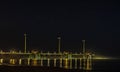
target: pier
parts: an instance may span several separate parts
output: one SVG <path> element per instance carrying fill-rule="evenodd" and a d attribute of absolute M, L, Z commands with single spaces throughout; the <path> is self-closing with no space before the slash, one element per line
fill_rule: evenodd
<path fill-rule="evenodd" d="M 52 62 L 54 67 L 58 66 L 57 65 L 57 62 L 59 62 L 59 67 L 63 67 L 63 63 L 65 67 L 66 64 L 66 66 L 65 68 L 69 68 L 67 66 L 68 66 L 67 64 L 69 64 L 70 67 L 71 66 L 73 65 L 73 60 L 75 65 L 76 70 L 78 66 L 78 63 L 77 63 L 79 60 L 79 65 L 80 67 L 78 68 L 83 69 L 83 68 L 89 70 L 93 69 L 91 67 L 92 62 L 91 64 L 92 60 L 92 54 L 81 54 L 75 53 L 77 54 L 69 53 L 54 53 L 56 52 L 52 53 L 47 52 L 49 53 L 41 53 L 37 52 L 39 53 L 35 52 L 31 53 L 17 52 L 12 52 L 14 53 L 8 52 L 2 52 L 1 50 L 0 55 L 0 64 L 8 63 L 11 64 L 15 65 L 16 64 L 22 65 L 22 64 L 25 60 L 27 66 L 28 65 L 32 65 L 30 64 L 32 60 L 33 65 L 37 65 L 37 62 L 41 63 L 38 65 L 43 66 L 45 65 L 45 66 L 50 66 L 51 61 L 54 61 Z M 44 63 L 44 61 L 46 61 L 46 65 Z"/>
<path fill-rule="evenodd" d="M 42 52 L 35 50 L 29 51 L 28 52 L 26 43 L 27 41 L 27 34 L 24 34 L 25 40 L 24 44 L 25 43 L 24 51 L 23 52 L 19 51 L 18 52 L 13 50 L 14 51 L 6 52 L 5 52 L 1 50 L 0 53 L 0 64 L 2 65 L 6 64 L 4 65 L 27 65 L 31 66 L 29 65 L 38 66 L 36 65 L 44 66 L 48 66 L 48 67 L 50 66 L 64 68 L 68 69 L 72 69 L 74 65 L 75 70 L 76 69 L 78 69 L 91 70 L 92 68 L 92 62 L 94 54 L 90 53 L 86 53 L 85 44 L 85 40 L 82 40 L 83 44 L 83 51 L 79 53 L 63 52 L 62 53 L 60 49 L 61 47 L 61 38 L 59 35 L 57 39 L 58 39 L 58 52 Z"/>

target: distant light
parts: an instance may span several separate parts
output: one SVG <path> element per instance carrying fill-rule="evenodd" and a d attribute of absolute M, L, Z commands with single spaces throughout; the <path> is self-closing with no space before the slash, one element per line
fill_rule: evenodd
<path fill-rule="evenodd" d="M 110 59 L 112 58 L 104 57 L 93 57 L 93 59 L 101 59 L 99 60 L 106 59 Z"/>

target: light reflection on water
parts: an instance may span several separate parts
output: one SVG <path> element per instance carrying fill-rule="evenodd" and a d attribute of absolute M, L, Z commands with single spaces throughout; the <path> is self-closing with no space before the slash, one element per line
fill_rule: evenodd
<path fill-rule="evenodd" d="M 3 63 L 14 65 L 22 65 L 35 66 L 48 66 L 55 67 L 59 67 L 67 69 L 83 69 L 83 60 L 81 59 L 70 59 L 66 58 L 64 59 L 59 59 L 49 60 L 51 59 L 42 60 L 32 59 L 34 60 L 28 59 L 23 59 L 25 60 L 20 59 L 18 60 L 14 59 L 6 60 L 2 60 Z M 86 66 L 85 66 L 87 70 L 91 70 L 92 68 L 92 61 L 90 60 L 86 60 Z"/>

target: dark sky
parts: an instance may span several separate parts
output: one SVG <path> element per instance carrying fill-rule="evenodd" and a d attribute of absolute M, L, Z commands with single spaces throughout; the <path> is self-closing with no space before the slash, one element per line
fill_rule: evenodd
<path fill-rule="evenodd" d="M 114 1 L 99 1 L 95 1 L 87 0 L 89 1 L 73 2 L 54 2 L 24 1 L 19 1 L 11 2 L 13 1 L 5 2 L 1 2 L 0 7 L 0 49 L 7 50 L 14 48 L 23 50 L 24 46 L 24 35 L 25 31 L 28 35 L 27 42 L 27 46 L 29 50 L 34 49 L 38 49 L 44 51 L 52 51 L 52 52 L 57 50 L 57 33 L 59 32 L 61 33 L 62 41 L 62 51 L 68 51 L 77 52 L 81 51 L 80 47 L 82 46 L 82 42 L 81 42 L 84 38 L 86 41 L 86 47 L 87 49 L 99 54 L 113 56 L 119 56 L 120 52 L 120 48 L 119 44 L 120 36 L 119 26 L 120 22 L 120 14 L 119 3 Z"/>

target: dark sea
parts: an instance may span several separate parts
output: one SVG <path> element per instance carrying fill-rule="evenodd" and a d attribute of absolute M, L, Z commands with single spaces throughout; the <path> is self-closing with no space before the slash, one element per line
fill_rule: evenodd
<path fill-rule="evenodd" d="M 95 71 L 96 72 L 108 71 L 115 72 L 120 72 L 120 60 L 116 59 L 109 59 L 111 60 L 108 59 L 106 60 L 94 60 L 92 64 L 93 64 L 92 67 L 93 72 Z"/>

